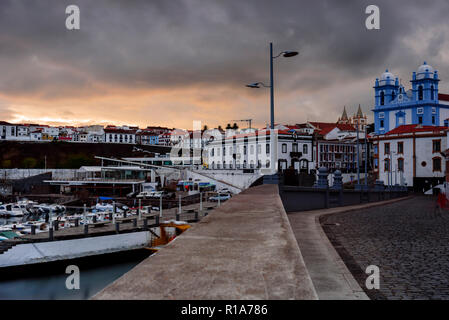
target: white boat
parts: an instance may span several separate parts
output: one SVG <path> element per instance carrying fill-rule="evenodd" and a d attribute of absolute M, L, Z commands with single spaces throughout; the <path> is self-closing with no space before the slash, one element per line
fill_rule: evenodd
<path fill-rule="evenodd" d="M 12 217 L 16 217 L 23 216 L 24 214 L 24 212 L 20 206 L 20 205 L 12 203 L 10 203 L 8 204 L 0 205 L 0 216 Z"/>
<path fill-rule="evenodd" d="M 59 214 L 64 213 L 66 209 L 65 206 L 61 205 L 53 204 L 37 204 L 39 205 L 34 205 L 34 208 L 37 209 L 43 213 L 52 213 Z"/>

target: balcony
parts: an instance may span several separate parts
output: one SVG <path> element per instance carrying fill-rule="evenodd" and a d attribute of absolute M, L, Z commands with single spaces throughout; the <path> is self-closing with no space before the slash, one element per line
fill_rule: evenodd
<path fill-rule="evenodd" d="M 290 152 L 290 157 L 293 158 L 298 158 L 298 159 L 302 157 L 302 152 L 292 152 L 294 151 Z"/>

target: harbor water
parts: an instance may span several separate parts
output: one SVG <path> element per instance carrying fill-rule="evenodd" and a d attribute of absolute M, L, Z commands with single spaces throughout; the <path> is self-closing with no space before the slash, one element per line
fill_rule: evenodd
<path fill-rule="evenodd" d="M 0 269 L 0 299 L 34 299 L 50 300 L 59 299 L 88 299 L 127 272 L 150 255 L 149 250 L 133 250 L 131 251 L 121 252 L 88 257 L 70 260 L 38 264 L 27 266 L 6 268 Z M 66 288 L 66 280 L 69 275 L 65 273 L 66 269 L 70 265 L 76 265 L 80 271 L 80 289 L 76 289 L 70 290 Z M 18 223 L 22 222 L 22 218 L 0 218 L 0 226 L 13 223 Z"/>

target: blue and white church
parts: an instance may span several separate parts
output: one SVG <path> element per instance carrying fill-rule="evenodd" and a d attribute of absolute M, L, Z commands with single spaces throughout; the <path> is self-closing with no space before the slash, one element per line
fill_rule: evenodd
<path fill-rule="evenodd" d="M 438 71 L 425 62 L 412 74 L 411 89 L 406 90 L 396 77 L 387 69 L 380 77 L 375 80 L 375 103 L 374 110 L 375 134 L 384 134 L 402 125 L 417 124 L 421 124 L 424 126 L 448 126 L 449 110 L 449 95 L 443 94 L 439 94 L 438 90 L 439 78 Z"/>

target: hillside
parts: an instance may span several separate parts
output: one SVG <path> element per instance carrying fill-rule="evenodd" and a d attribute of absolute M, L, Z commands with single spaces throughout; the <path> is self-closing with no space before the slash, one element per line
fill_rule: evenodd
<path fill-rule="evenodd" d="M 132 152 L 134 145 L 119 144 L 91 143 L 46 142 L 22 142 L 2 141 L 0 144 L 0 167 L 8 169 L 11 168 L 44 168 L 45 164 L 45 157 L 46 155 L 47 168 L 78 168 L 84 165 L 100 165 L 100 160 L 94 158 L 95 156 L 114 157 L 128 157 L 151 156 L 151 154 L 139 152 Z M 163 154 L 170 151 L 170 147 L 154 146 L 137 146 L 138 148 L 157 153 Z"/>

